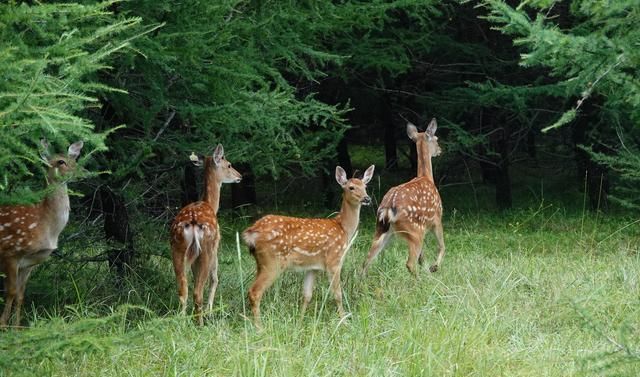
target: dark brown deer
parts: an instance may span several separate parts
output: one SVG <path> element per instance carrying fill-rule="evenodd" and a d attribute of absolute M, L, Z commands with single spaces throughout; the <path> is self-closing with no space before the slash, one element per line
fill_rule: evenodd
<path fill-rule="evenodd" d="M 418 132 L 416 127 L 410 122 L 407 126 L 407 134 L 416 144 L 418 155 L 418 168 L 417 177 L 410 181 L 390 189 L 383 198 L 377 212 L 376 232 L 363 270 L 365 274 L 373 260 L 386 245 L 392 234 L 396 234 L 408 242 L 409 254 L 406 266 L 411 273 L 417 276 L 416 259 L 422 266 L 423 259 L 422 244 L 427 230 L 433 231 L 438 243 L 438 253 L 436 261 L 430 268 L 430 272 L 435 272 L 441 265 L 445 252 L 445 248 L 442 221 L 442 202 L 433 178 L 431 158 L 440 154 L 441 150 L 438 144 L 438 139 L 435 135 L 438 126 L 434 118 L 423 133 Z"/>
<path fill-rule="evenodd" d="M 186 313 L 188 289 L 187 278 L 187 269 L 191 267 L 194 277 L 194 286 L 193 293 L 196 319 L 200 325 L 204 324 L 202 310 L 205 285 L 210 285 L 207 307 L 207 312 L 211 312 L 218 282 L 218 260 L 217 253 L 220 240 L 220 234 L 217 214 L 219 206 L 221 185 L 225 183 L 239 183 L 242 178 L 241 174 L 231 167 L 231 163 L 225 159 L 222 145 L 218 144 L 212 156 L 206 156 L 204 160 L 204 189 L 202 201 L 192 203 L 182 208 L 173 221 L 171 228 L 171 241 L 172 259 L 178 287 L 178 294 L 181 305 L 182 315 Z M 191 158 L 195 165 L 201 166 L 202 161 L 193 154 Z"/>
<path fill-rule="evenodd" d="M 26 284 L 33 268 L 47 259 L 58 246 L 58 239 L 60 234 L 65 227 L 69 217 L 70 205 L 66 182 L 77 169 L 76 161 L 84 144 L 80 141 L 70 145 L 66 155 L 59 154 L 51 156 L 48 151 L 49 145 L 46 141 L 41 140 L 44 151 L 41 156 L 48 168 L 47 184 L 54 187 L 42 202 L 32 205 L 0 206 L 0 270 L 5 274 L 5 306 L 0 319 L 0 326 L 6 326 L 11 314 L 12 308 L 15 301 L 15 315 L 13 319 L 13 324 L 19 327 Z"/>
<path fill-rule="evenodd" d="M 283 271 L 292 269 L 305 272 L 303 291 L 303 299 L 302 314 L 311 300 L 316 271 L 327 271 L 331 289 L 335 298 L 339 315 L 343 318 L 345 314 L 342 304 L 342 298 L 340 274 L 345 255 L 358 226 L 361 204 L 369 205 L 371 201 L 366 191 L 366 185 L 372 178 L 374 170 L 373 164 L 366 170 L 362 180 L 357 178 L 347 179 L 345 172 L 340 166 L 336 167 L 335 178 L 343 190 L 343 198 L 340 212 L 336 217 L 327 219 L 314 219 L 269 215 L 265 216 L 243 232 L 242 237 L 256 261 L 257 271 L 255 280 L 249 291 L 249 299 L 255 319 L 256 326 L 260 328 L 260 304 L 263 294 Z"/>

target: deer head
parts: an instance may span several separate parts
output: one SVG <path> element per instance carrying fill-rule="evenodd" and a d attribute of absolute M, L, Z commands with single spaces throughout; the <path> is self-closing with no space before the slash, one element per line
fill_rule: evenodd
<path fill-rule="evenodd" d="M 232 167 L 231 163 L 224 157 L 224 147 L 219 143 L 214 150 L 212 156 L 208 156 L 203 159 L 203 158 L 192 153 L 189 158 L 195 166 L 200 166 L 205 165 L 205 168 L 208 161 L 212 169 L 212 173 L 215 178 L 215 181 L 221 183 L 239 183 L 242 179 L 242 175 Z"/>
<path fill-rule="evenodd" d="M 72 144 L 68 148 L 67 155 L 59 154 L 51 155 L 49 151 L 49 144 L 46 139 L 42 139 L 41 143 L 43 150 L 41 153 L 41 158 L 48 167 L 48 173 L 47 178 L 50 183 L 61 181 L 64 178 L 68 179 L 71 174 L 77 170 L 77 163 L 76 161 L 83 147 L 83 141 L 79 141 Z"/>
<path fill-rule="evenodd" d="M 435 134 L 437 129 L 437 122 L 435 118 L 433 118 L 427 127 L 426 132 L 418 132 L 416 126 L 411 123 L 407 123 L 407 133 L 408 137 L 416 143 L 418 149 L 420 150 L 424 144 L 430 157 L 435 157 L 441 154 L 441 149 L 438 143 L 438 138 Z"/>
<path fill-rule="evenodd" d="M 343 189 L 343 198 L 352 205 L 371 205 L 371 199 L 366 191 L 366 184 L 370 181 L 373 176 L 375 166 L 371 165 L 365 172 L 362 180 L 355 178 L 348 179 L 345 170 L 339 166 L 336 167 L 335 176 L 337 182 Z"/>

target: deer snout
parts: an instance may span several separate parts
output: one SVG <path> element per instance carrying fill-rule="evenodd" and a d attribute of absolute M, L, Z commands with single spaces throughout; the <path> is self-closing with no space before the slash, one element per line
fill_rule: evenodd
<path fill-rule="evenodd" d="M 365 196 L 362 200 L 361 203 L 366 206 L 370 205 L 371 203 L 371 198 L 369 196 Z"/>
<path fill-rule="evenodd" d="M 234 183 L 240 183 L 242 180 L 242 176 L 238 176 L 237 178 L 236 176 Z"/>

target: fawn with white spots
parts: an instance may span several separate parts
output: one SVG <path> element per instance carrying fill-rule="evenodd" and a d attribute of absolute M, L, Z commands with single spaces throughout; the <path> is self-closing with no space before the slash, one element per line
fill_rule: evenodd
<path fill-rule="evenodd" d="M 171 241 L 172 259 L 178 287 L 178 292 L 182 314 L 186 314 L 188 288 L 187 279 L 187 269 L 191 267 L 194 277 L 194 298 L 195 314 L 199 324 L 203 325 L 202 307 L 205 285 L 210 285 L 207 307 L 207 311 L 211 312 L 218 282 L 218 259 L 217 255 L 220 238 L 220 234 L 217 214 L 219 206 L 221 185 L 225 183 L 239 183 L 242 178 L 241 174 L 231 167 L 231 163 L 225 159 L 222 145 L 218 144 L 214 151 L 212 156 L 206 156 L 204 160 L 204 186 L 203 199 L 183 207 L 175 218 L 171 226 Z M 190 160 L 199 167 L 203 162 L 193 154 Z"/>
<path fill-rule="evenodd" d="M 66 225 L 69 217 L 70 205 L 66 181 L 77 169 L 76 161 L 83 146 L 83 142 L 79 141 L 69 146 L 67 155 L 60 154 L 51 156 L 48 151 L 49 144 L 44 140 L 40 140 L 45 151 L 40 155 L 48 167 L 47 184 L 54 187 L 41 202 L 31 205 L 0 206 L 0 270 L 5 274 L 5 305 L 0 320 L 0 326 L 6 326 L 11 314 L 12 308 L 15 301 L 15 314 L 13 320 L 14 326 L 19 326 L 26 284 L 33 268 L 47 259 L 58 246 L 58 237 Z"/>
<path fill-rule="evenodd" d="M 442 202 L 433 179 L 431 157 L 438 156 L 441 152 L 435 132 L 437 128 L 436 120 L 432 119 L 425 132 L 420 133 L 412 123 L 407 124 L 407 134 L 416 144 L 418 155 L 418 168 L 417 177 L 408 182 L 392 188 L 385 194 L 377 212 L 376 232 L 364 267 L 365 274 L 373 260 L 385 246 L 394 232 L 408 242 L 409 254 L 406 266 L 409 271 L 417 276 L 416 259 L 421 266 L 423 259 L 422 244 L 427 230 L 433 231 L 438 243 L 438 253 L 436 261 L 430 268 L 431 273 L 437 271 L 442 262 L 445 252 L 445 248 L 442 221 Z"/>
<path fill-rule="evenodd" d="M 306 272 L 303 288 L 302 314 L 311 300 L 316 271 L 327 271 L 330 283 L 330 287 L 334 295 L 340 317 L 344 317 L 345 313 L 342 304 L 342 297 L 340 275 L 343 262 L 348 246 L 358 227 L 361 204 L 369 205 L 371 200 L 366 191 L 366 185 L 372 178 L 375 169 L 373 165 L 366 170 L 362 179 L 355 178 L 347 179 L 345 172 L 340 166 L 336 167 L 335 178 L 343 190 L 341 210 L 337 216 L 327 219 L 312 219 L 270 215 L 263 217 L 243 232 L 242 237 L 256 261 L 257 271 L 255 280 L 249 291 L 249 299 L 255 319 L 256 326 L 260 327 L 260 302 L 264 293 L 273 283 L 282 271 L 290 269 Z"/>

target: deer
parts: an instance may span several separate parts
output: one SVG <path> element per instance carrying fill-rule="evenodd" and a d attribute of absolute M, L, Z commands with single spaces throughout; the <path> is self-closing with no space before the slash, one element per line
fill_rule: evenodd
<path fill-rule="evenodd" d="M 256 261 L 257 271 L 255 280 L 249 290 L 248 296 L 254 317 L 254 322 L 257 328 L 261 328 L 260 311 L 260 304 L 263 294 L 274 282 L 281 273 L 290 269 L 305 272 L 303 287 L 303 302 L 301 312 L 303 316 L 312 296 L 317 271 L 325 271 L 328 275 L 331 290 L 334 296 L 339 316 L 343 319 L 346 315 L 342 303 L 342 295 L 340 275 L 345 255 L 359 224 L 360 209 L 362 205 L 371 205 L 371 199 L 366 191 L 366 184 L 370 182 L 376 166 L 372 165 L 365 172 L 362 179 L 354 178 L 348 179 L 345 170 L 337 165 L 334 177 L 343 190 L 341 210 L 334 218 L 302 218 L 274 215 L 264 216 L 243 232 L 242 237 Z"/>
<path fill-rule="evenodd" d="M 220 239 L 220 233 L 217 215 L 219 207 L 221 187 L 223 183 L 239 183 L 242 179 L 241 174 L 233 168 L 230 162 L 225 159 L 223 146 L 219 143 L 211 156 L 206 156 L 204 160 L 192 153 L 190 159 L 195 166 L 204 166 L 204 186 L 202 200 L 184 206 L 175 217 L 170 228 L 171 237 L 170 241 L 173 265 L 178 287 L 178 293 L 182 315 L 186 315 L 188 290 L 187 277 L 187 269 L 191 268 L 194 278 L 193 298 L 195 309 L 195 316 L 200 326 L 204 324 L 202 309 L 205 285 L 209 284 L 209 293 L 207 305 L 207 312 L 211 312 L 218 283 L 218 250 Z"/>
<path fill-rule="evenodd" d="M 21 311 L 23 304 L 26 285 L 32 270 L 38 265 L 44 262 L 58 246 L 59 237 L 68 222 L 70 210 L 70 202 L 67 190 L 67 181 L 78 171 L 77 160 L 83 146 L 83 142 L 79 141 L 70 145 L 66 155 L 62 154 L 50 155 L 49 150 L 49 143 L 42 138 L 41 143 L 43 150 L 40 156 L 47 167 L 47 183 L 48 193 L 43 200 L 32 205 L 12 205 L 0 206 L 0 270 L 5 276 L 5 305 L 0 318 L 0 327 L 6 327 L 15 303 L 15 313 L 13 319 L 13 325 L 19 328 L 21 320 Z"/>
<path fill-rule="evenodd" d="M 436 134 L 437 124 L 435 117 L 429 124 L 425 132 L 418 132 L 416 126 L 410 123 L 407 124 L 407 136 L 416 143 L 418 158 L 417 177 L 403 184 L 391 188 L 384 196 L 377 211 L 376 228 L 371 247 L 363 267 L 363 274 L 366 274 L 371 263 L 387 244 L 392 234 L 396 234 L 408 243 L 409 254 L 406 264 L 408 271 L 417 277 L 416 258 L 421 266 L 423 262 L 422 244 L 427 230 L 432 230 L 436 238 L 438 246 L 438 252 L 436 260 L 429 270 L 433 273 L 441 266 L 445 251 L 442 217 L 442 202 L 437 188 L 434 182 L 431 158 L 440 155 L 441 151 Z"/>

